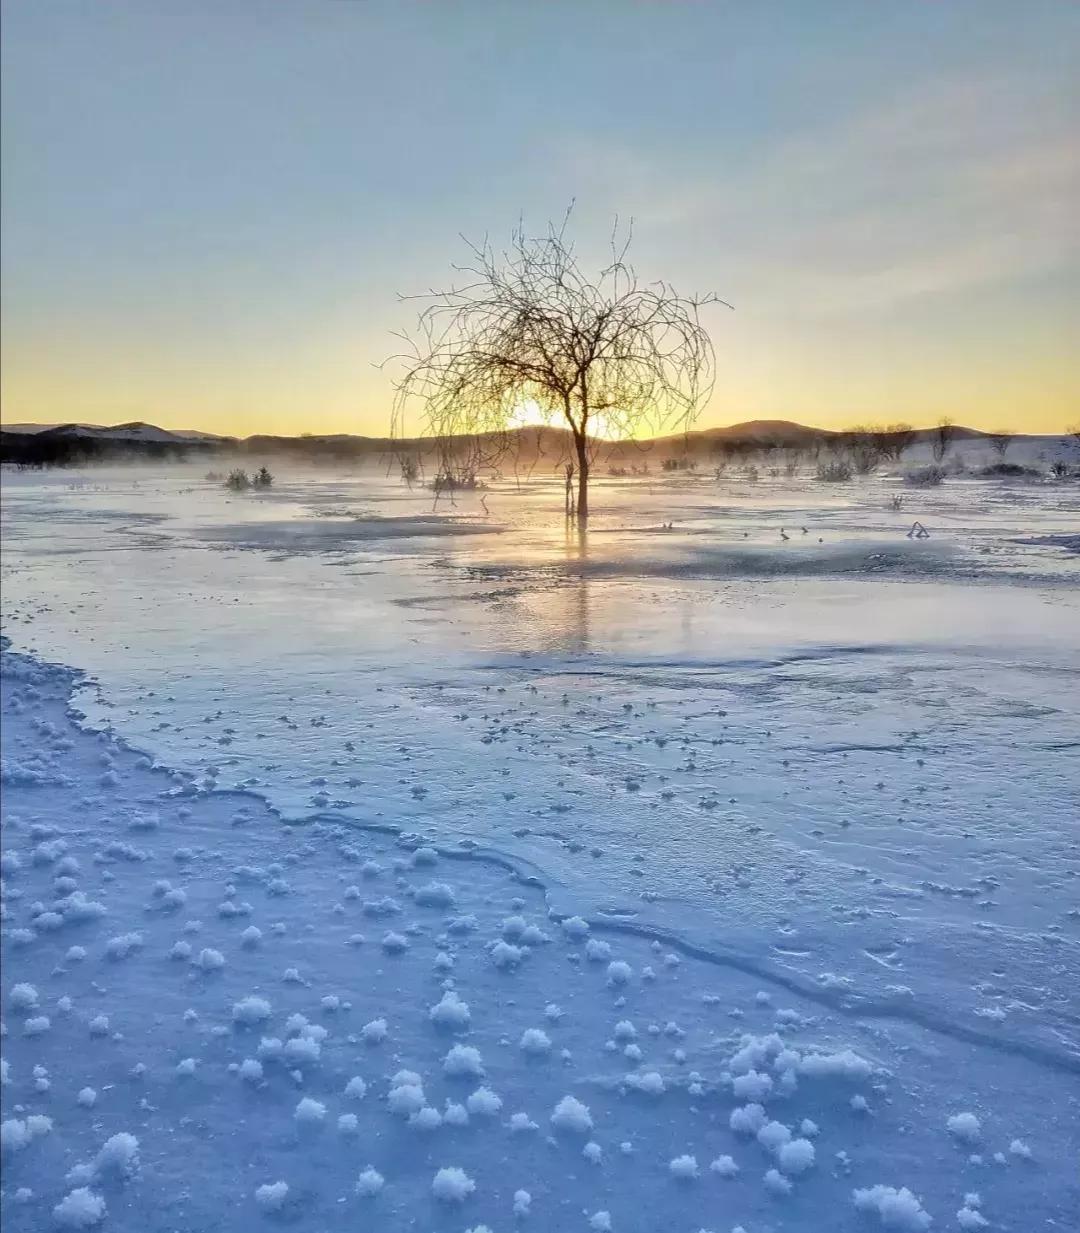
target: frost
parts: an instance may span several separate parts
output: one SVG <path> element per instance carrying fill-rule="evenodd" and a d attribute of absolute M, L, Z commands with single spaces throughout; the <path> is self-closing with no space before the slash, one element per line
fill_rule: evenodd
<path fill-rule="evenodd" d="M 611 945 L 605 941 L 597 939 L 591 939 L 586 943 L 585 950 L 585 954 L 589 961 L 599 963 L 610 959 L 611 953 Z"/>
<path fill-rule="evenodd" d="M 387 1100 L 389 1111 L 400 1116 L 409 1117 L 418 1113 L 427 1103 L 423 1088 L 416 1076 L 410 1076 L 409 1080 L 394 1079 Z"/>
<path fill-rule="evenodd" d="M 902 1231 L 906 1233 L 920 1233 L 930 1227 L 932 1219 L 923 1209 L 918 1198 L 907 1187 L 899 1188 L 879 1184 L 872 1187 L 853 1190 L 853 1201 L 856 1208 L 860 1211 L 877 1213 L 883 1227 Z"/>
<path fill-rule="evenodd" d="M 769 1169 L 764 1176 L 764 1185 L 773 1195 L 782 1196 L 790 1194 L 792 1189 L 792 1183 L 776 1169 Z"/>
<path fill-rule="evenodd" d="M 107 1139 L 96 1157 L 93 1168 L 96 1175 L 110 1175 L 123 1178 L 133 1177 L 139 1170 L 139 1141 L 132 1133 L 120 1132 Z"/>
<path fill-rule="evenodd" d="M 459 1167 L 445 1167 L 439 1169 L 432 1182 L 432 1193 L 435 1198 L 446 1203 L 461 1203 L 475 1190 L 475 1182 Z"/>
<path fill-rule="evenodd" d="M 195 965 L 205 972 L 220 970 L 225 966 L 225 958 L 221 952 L 211 948 L 203 948 L 194 961 Z"/>
<path fill-rule="evenodd" d="M 13 986 L 9 992 L 8 1002 L 11 1010 L 28 1010 L 37 1009 L 39 998 L 37 990 L 32 984 L 20 983 Z"/>
<path fill-rule="evenodd" d="M 471 1114 L 486 1116 L 496 1116 L 502 1107 L 502 1099 L 487 1087 L 480 1087 L 469 1096 L 466 1102 L 467 1111 Z"/>
<path fill-rule="evenodd" d="M 520 1048 L 527 1053 L 536 1055 L 549 1053 L 551 1046 L 551 1040 L 542 1029 L 530 1028 L 523 1032 L 520 1042 Z"/>
<path fill-rule="evenodd" d="M 711 1171 L 724 1178 L 731 1178 L 737 1175 L 740 1170 L 738 1165 L 730 1155 L 721 1155 L 711 1162 L 709 1167 Z"/>
<path fill-rule="evenodd" d="M 589 1219 L 590 1228 L 596 1233 L 610 1233 L 613 1227 L 611 1217 L 609 1212 L 605 1210 L 596 1211 Z"/>
<path fill-rule="evenodd" d="M 294 1111 L 294 1117 L 297 1122 L 303 1124 L 313 1124 L 322 1122 L 326 1114 L 326 1106 L 320 1102 L 308 1097 L 304 1097 L 298 1103 Z"/>
<path fill-rule="evenodd" d="M 531 1194 L 526 1190 L 520 1189 L 514 1192 L 513 1201 L 513 1214 L 520 1218 L 527 1217 L 530 1213 L 531 1201 Z"/>
<path fill-rule="evenodd" d="M 523 949 L 501 940 L 491 945 L 489 952 L 492 961 L 497 968 L 504 969 L 511 969 L 516 967 L 521 961 L 525 953 Z"/>
<path fill-rule="evenodd" d="M 470 1012 L 468 1004 L 461 999 L 454 990 L 448 990 L 443 996 L 439 1003 L 431 1007 L 429 1014 L 430 1020 L 438 1026 L 458 1030 L 467 1027 L 470 1021 Z"/>
<path fill-rule="evenodd" d="M 734 1109 L 731 1114 L 729 1120 L 730 1129 L 738 1133 L 750 1135 L 755 1135 L 764 1127 L 768 1119 L 764 1109 L 761 1105 L 753 1103 Z"/>
<path fill-rule="evenodd" d="M 485 1073 L 481 1056 L 476 1048 L 469 1046 L 455 1045 L 447 1053 L 443 1063 L 443 1072 L 450 1076 L 472 1076 L 483 1077 Z"/>
<path fill-rule="evenodd" d="M 283 1060 L 291 1065 L 314 1065 L 318 1063 L 321 1055 L 321 1045 L 317 1039 L 305 1035 L 292 1038 L 285 1042 L 282 1052 Z"/>
<path fill-rule="evenodd" d="M 737 1099 L 754 1102 L 760 1102 L 772 1093 L 773 1083 L 771 1077 L 767 1074 L 760 1073 L 753 1068 L 746 1072 L 735 1076 L 732 1082 L 733 1093 Z"/>
<path fill-rule="evenodd" d="M 602 1149 L 600 1145 L 594 1141 L 587 1142 L 582 1150 L 582 1156 L 591 1163 L 596 1164 L 600 1164 L 602 1160 Z"/>
<path fill-rule="evenodd" d="M 344 1090 L 344 1095 L 353 1100 L 362 1100 L 366 1094 L 367 1086 L 364 1080 L 358 1076 L 353 1076 L 347 1083 Z"/>
<path fill-rule="evenodd" d="M 658 1072 L 650 1071 L 640 1075 L 630 1074 L 626 1075 L 624 1079 L 626 1086 L 650 1096 L 658 1097 L 664 1093 L 666 1088 L 663 1078 Z"/>
<path fill-rule="evenodd" d="M 609 964 L 607 971 L 607 981 L 610 986 L 621 986 L 627 984 L 630 980 L 632 976 L 632 970 L 629 964 L 622 961 L 615 961 Z"/>
<path fill-rule="evenodd" d="M 361 1037 L 367 1044 L 378 1044 L 385 1040 L 388 1034 L 387 1020 L 383 1019 L 377 1019 L 364 1024 L 361 1030 Z"/>
<path fill-rule="evenodd" d="M 981 1125 L 979 1120 L 972 1112 L 962 1112 L 949 1117 L 946 1124 L 948 1131 L 958 1139 L 966 1143 L 973 1143 L 979 1140 L 981 1133 Z"/>
<path fill-rule="evenodd" d="M 272 1011 L 270 1003 L 265 999 L 255 996 L 247 996 L 233 1005 L 232 1012 L 233 1023 L 249 1026 L 263 1023 L 270 1018 Z"/>
<path fill-rule="evenodd" d="M 415 891 L 413 897 L 416 905 L 445 908 L 453 907 L 455 900 L 454 890 L 446 883 L 433 881 Z"/>
<path fill-rule="evenodd" d="M 106 1212 L 106 1203 L 102 1197 L 83 1187 L 72 1191 L 54 1207 L 53 1214 L 58 1224 L 67 1229 L 88 1229 L 98 1224 L 104 1219 Z"/>
<path fill-rule="evenodd" d="M 469 1117 L 468 1112 L 464 1106 L 458 1103 L 446 1100 L 443 1118 L 444 1123 L 448 1125 L 459 1126 L 463 1126 L 469 1124 Z"/>
<path fill-rule="evenodd" d="M 815 1150 L 813 1144 L 806 1138 L 797 1138 L 783 1144 L 779 1149 L 777 1156 L 778 1163 L 782 1172 L 789 1175 L 799 1175 L 813 1166 L 815 1159 Z"/>
<path fill-rule="evenodd" d="M 674 1177 L 684 1180 L 696 1179 L 699 1174 L 697 1159 L 692 1155 L 683 1155 L 672 1159 L 669 1163 L 669 1171 Z"/>
<path fill-rule="evenodd" d="M 757 1134 L 757 1139 L 762 1146 L 771 1151 L 778 1151 L 780 1147 L 789 1142 L 792 1136 L 788 1127 L 777 1121 L 770 1121 L 760 1128 Z"/>
<path fill-rule="evenodd" d="M 245 1058 L 241 1063 L 238 1070 L 239 1077 L 249 1083 L 257 1083 L 261 1081 L 263 1077 L 263 1066 L 258 1060 L 250 1058 Z"/>
<path fill-rule="evenodd" d="M 23 1149 L 30 1143 L 30 1136 L 25 1121 L 18 1119 L 8 1119 L 0 1123 L 0 1150 L 7 1155 Z"/>
<path fill-rule="evenodd" d="M 834 1054 L 824 1054 L 814 1053 L 803 1056 L 799 1065 L 800 1072 L 808 1076 L 819 1077 L 837 1076 L 852 1079 L 866 1079 L 873 1071 L 869 1062 L 849 1049 Z"/>
<path fill-rule="evenodd" d="M 359 1174 L 354 1190 L 359 1197 L 373 1197 L 379 1194 L 384 1186 L 384 1177 L 370 1165 Z"/>
<path fill-rule="evenodd" d="M 275 1212 L 281 1210 L 288 1196 L 290 1186 L 284 1181 L 277 1182 L 260 1185 L 256 1190 L 254 1194 L 255 1201 L 262 1210 Z"/>
<path fill-rule="evenodd" d="M 957 1224 L 965 1231 L 986 1228 L 990 1222 L 984 1218 L 978 1210 L 966 1205 L 959 1209 L 956 1214 Z"/>
<path fill-rule="evenodd" d="M 442 1116 L 435 1108 L 425 1105 L 409 1117 L 409 1125 L 422 1130 L 432 1131 L 439 1128 L 443 1121 Z"/>
<path fill-rule="evenodd" d="M 508 1124 L 510 1129 L 514 1133 L 521 1133 L 534 1131 L 540 1128 L 525 1112 L 517 1112 L 512 1115 Z"/>
<path fill-rule="evenodd" d="M 586 1133 L 592 1129 L 593 1124 L 589 1108 L 571 1095 L 566 1095 L 556 1105 L 550 1119 L 554 1128 L 579 1133 Z"/>

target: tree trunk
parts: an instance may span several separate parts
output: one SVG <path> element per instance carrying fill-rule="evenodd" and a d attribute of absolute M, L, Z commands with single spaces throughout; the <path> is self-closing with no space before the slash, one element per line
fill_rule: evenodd
<path fill-rule="evenodd" d="M 588 519 L 588 487 L 589 465 L 587 436 L 583 433 L 579 434 L 575 432 L 574 437 L 576 449 L 578 478 L 577 519 L 580 526 L 584 527 Z"/>

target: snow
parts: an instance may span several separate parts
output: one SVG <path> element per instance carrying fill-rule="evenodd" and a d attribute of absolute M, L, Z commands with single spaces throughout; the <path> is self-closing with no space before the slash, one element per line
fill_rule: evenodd
<path fill-rule="evenodd" d="M 167 473 L 5 477 L 3 741 L 4 1208 L 13 1233 L 48 1228 L 71 1190 L 101 1195 L 108 1229 L 244 1227 L 296 1221 L 333 1233 L 354 1227 L 635 1229 L 641 1226 L 825 1230 L 1068 1227 L 1074 1205 L 1077 941 L 1071 750 L 1078 718 L 1075 568 L 1060 548 L 1012 544 L 1013 526 L 1059 536 L 1076 514 L 1061 492 L 930 494 L 932 541 L 894 556 L 885 480 L 840 493 L 797 488 L 783 497 L 818 534 L 768 545 L 777 489 L 734 492 L 720 517 L 713 481 L 607 486 L 585 559 L 533 514 L 532 497 L 502 495 L 504 534 L 411 536 L 408 548 L 285 545 L 283 527 L 421 500 L 363 476 L 285 478 L 260 514 Z M 433 1178 L 446 1165 L 473 1182 L 465 1213 L 434 1201 Z M 642 512 L 670 502 L 694 524 L 656 541 L 641 531 Z M 137 1137 L 134 1168 L 111 1171 L 98 1156 L 114 1135 Z M 290 1187 L 283 1212 L 262 1212 L 253 1194 L 281 1178 Z M 223 553 L 214 526 L 273 514 L 274 529 L 247 525 Z M 682 1155 L 699 1162 L 696 1182 L 670 1172 Z M 353 1191 L 366 1162 L 386 1188 Z M 470 1051 L 457 1074 L 443 1068 L 456 1043 Z"/>

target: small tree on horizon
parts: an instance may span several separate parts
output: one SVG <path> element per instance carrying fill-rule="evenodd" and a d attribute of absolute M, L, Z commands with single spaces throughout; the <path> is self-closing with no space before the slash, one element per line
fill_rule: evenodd
<path fill-rule="evenodd" d="M 589 518 L 589 482 L 595 437 L 618 440 L 690 426 L 712 391 L 715 359 L 710 338 L 698 315 L 703 306 L 723 303 L 715 295 L 681 296 L 668 282 L 641 283 L 626 257 L 632 233 L 613 231 L 610 261 L 592 277 L 583 271 L 566 236 L 570 210 L 561 225 L 536 238 L 517 225 L 508 250 L 497 254 L 488 242 L 469 246 L 470 263 L 457 269 L 465 278 L 463 285 L 413 298 L 426 300 L 415 335 L 406 334 L 405 375 L 397 382 L 392 433 L 404 437 L 407 406 L 420 406 L 424 430 L 450 465 L 462 439 L 479 443 L 477 449 L 492 458 L 505 445 L 507 432 L 524 407 L 537 408 L 545 421 L 563 422 L 571 434 L 577 487 L 576 518 L 583 527 Z"/>
<path fill-rule="evenodd" d="M 931 444 L 933 459 L 938 462 L 942 462 L 948 453 L 955 435 L 954 424 L 950 417 L 942 417 L 934 427 Z"/>
<path fill-rule="evenodd" d="M 1012 431 L 1004 429 L 1000 429 L 989 434 L 990 445 L 999 458 L 1003 461 L 1012 442 L 1015 435 Z"/>

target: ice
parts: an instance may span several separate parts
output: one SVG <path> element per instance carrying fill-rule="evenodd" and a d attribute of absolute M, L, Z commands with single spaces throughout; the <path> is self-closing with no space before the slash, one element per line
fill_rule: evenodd
<path fill-rule="evenodd" d="M 884 480 L 835 494 L 796 485 L 786 496 L 826 542 L 764 543 L 779 490 L 735 493 L 687 476 L 612 493 L 583 554 L 533 517 L 532 497 L 491 490 L 488 501 L 521 510 L 499 536 L 350 550 L 217 546 L 214 518 L 237 517 L 194 477 L 195 499 L 165 470 L 154 476 L 14 477 L 5 476 L 4 605 L 50 606 L 6 627 L 0 733 L 4 748 L 3 885 L 5 1226 L 36 1233 L 73 1189 L 101 1194 L 107 1229 L 145 1230 L 164 1212 L 176 1227 L 305 1222 L 331 1233 L 356 1227 L 637 1229 L 645 1218 L 666 1228 L 841 1230 L 1069 1226 L 1077 1135 L 1067 1095 L 1078 1071 L 1071 748 L 1076 727 L 1077 603 L 1062 550 L 1006 542 L 1020 520 L 1057 535 L 1074 512 L 1032 488 L 1029 502 L 937 494 L 927 555 L 894 556 Z M 421 499 L 370 479 L 311 474 L 280 482 L 281 523 L 325 520 L 335 503 L 368 502 L 380 512 Z M 102 1142 L 134 1131 L 143 1165 L 128 1176 L 98 1167 Z M 475 1184 L 464 1211 L 435 1201 L 433 1177 L 446 1161 Z M 639 529 L 644 508 L 672 501 L 688 524 L 656 544 Z M 290 1188 L 282 1212 L 262 1212 L 253 1194 L 281 1177 Z M 59 524 L 68 540 L 62 566 L 45 546 Z M 682 1155 L 697 1160 L 697 1182 L 670 1172 Z M 979 1130 L 970 1138 L 947 1121 L 971 1110 Z M 443 1068 L 457 1041 L 467 1051 L 460 1075 Z M 354 1187 L 365 1162 L 384 1185 Z"/>

